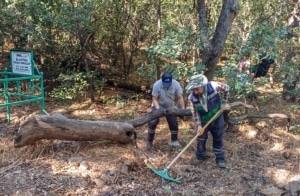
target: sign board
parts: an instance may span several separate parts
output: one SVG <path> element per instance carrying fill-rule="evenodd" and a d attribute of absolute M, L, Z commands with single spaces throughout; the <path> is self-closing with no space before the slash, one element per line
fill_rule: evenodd
<path fill-rule="evenodd" d="M 34 68 L 33 53 L 32 51 L 25 51 L 11 50 L 10 53 L 10 60 L 12 68 L 12 72 L 17 74 L 28 75 L 33 75 Z"/>

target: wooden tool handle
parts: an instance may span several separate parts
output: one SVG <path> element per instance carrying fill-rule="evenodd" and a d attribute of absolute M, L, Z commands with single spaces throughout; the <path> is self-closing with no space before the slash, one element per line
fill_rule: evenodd
<path fill-rule="evenodd" d="M 208 125 L 218 117 L 219 117 L 219 116 L 223 111 L 221 108 L 205 125 L 204 127 L 198 127 L 198 135 L 197 133 L 194 137 L 183 149 L 171 162 L 166 168 L 168 170 L 177 160 L 181 155 L 181 153 L 182 155 L 184 151 L 185 152 L 188 147 L 197 139 L 197 137 L 201 136 L 204 132 L 205 128 L 207 128 Z"/>

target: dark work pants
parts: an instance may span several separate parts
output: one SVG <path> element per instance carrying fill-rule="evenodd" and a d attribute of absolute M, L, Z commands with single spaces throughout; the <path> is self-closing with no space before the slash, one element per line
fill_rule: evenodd
<path fill-rule="evenodd" d="M 166 120 L 167 120 L 170 131 L 171 136 L 171 140 L 174 141 L 178 140 L 178 121 L 176 116 L 174 115 L 166 115 Z M 155 134 L 155 130 L 159 122 L 159 118 L 153 120 L 148 123 L 148 136 L 147 140 L 149 141 L 153 141 L 154 139 Z M 152 108 L 152 111 L 156 109 Z"/>
<path fill-rule="evenodd" d="M 211 132 L 213 139 L 213 150 L 216 158 L 216 162 L 223 161 L 225 161 L 225 155 L 223 143 L 224 125 L 224 118 L 222 113 L 221 115 L 206 128 L 203 135 L 198 137 L 197 140 L 197 146 L 196 155 L 197 159 L 201 160 L 206 158 L 206 144 L 208 137 L 208 132 Z M 206 124 L 202 124 L 203 127 Z"/>

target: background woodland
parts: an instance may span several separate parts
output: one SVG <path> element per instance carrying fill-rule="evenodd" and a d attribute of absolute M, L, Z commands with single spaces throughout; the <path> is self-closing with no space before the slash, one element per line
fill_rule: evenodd
<path fill-rule="evenodd" d="M 137 1 L 91 0 L 77 1 L 51 0 L 39 1 L 7 0 L 1 2 L 0 42 L 2 62 L 8 61 L 8 50 L 13 49 L 26 49 L 33 50 L 35 54 L 35 61 L 44 75 L 48 95 L 61 99 L 69 99 L 76 100 L 84 95 L 94 101 L 100 97 L 104 86 L 108 84 L 116 84 L 116 81 L 128 81 L 124 85 L 138 92 L 151 89 L 151 85 L 160 75 L 164 71 L 171 71 L 177 79 L 183 82 L 183 87 L 190 75 L 203 71 L 211 80 L 215 76 L 223 76 L 240 97 L 255 90 L 256 85 L 249 84 L 246 90 L 239 87 L 240 81 L 233 80 L 238 62 L 245 56 L 251 56 L 251 63 L 255 65 L 265 58 L 270 58 L 276 60 L 271 73 L 274 79 L 285 85 L 284 98 L 295 100 L 295 95 L 299 95 L 299 67 L 299 59 L 297 54 L 299 50 L 299 1 L 238 1 L 232 0 L 216 1 L 181 1 L 175 0 Z M 218 69 L 219 60 L 226 60 L 225 65 Z M 4 62 L 1 66 L 8 66 Z"/>
<path fill-rule="evenodd" d="M 211 80 L 226 82 L 231 88 L 230 102 L 240 101 L 253 105 L 256 109 L 235 108 L 231 110 L 230 117 L 238 117 L 247 114 L 244 118 L 232 123 L 226 131 L 224 138 L 228 169 L 220 170 L 215 167 L 214 158 L 201 165 L 194 165 L 189 161 L 194 159 L 195 145 L 187 150 L 170 171 L 170 176 L 182 179 L 182 184 L 175 184 L 162 179 L 147 168 L 146 164 L 150 164 L 157 168 L 163 168 L 182 150 L 168 147 L 169 133 L 166 121 L 162 118 L 157 130 L 153 151 L 146 151 L 145 144 L 147 125 L 134 128 L 137 133 L 136 146 L 126 145 L 109 141 L 83 141 L 51 140 L 45 139 L 21 148 L 14 148 L 13 139 L 20 128 L 20 124 L 31 114 L 40 114 L 40 107 L 34 104 L 25 104 L 12 107 L 12 123 L 7 125 L 5 108 L 0 108 L 0 195 L 97 195 L 187 195 L 276 195 L 295 196 L 300 193 L 300 126 L 299 122 L 300 108 L 299 102 L 300 92 L 300 59 L 298 54 L 300 45 L 300 2 L 296 0 L 242 0 L 69 0 L 0 0 L 0 65 L 1 71 L 9 65 L 9 50 L 14 49 L 33 50 L 36 64 L 44 76 L 46 110 L 49 114 L 58 113 L 75 120 L 125 122 L 138 118 L 150 112 L 151 96 L 151 87 L 164 71 L 171 71 L 174 77 L 185 87 L 191 75 L 202 72 Z M 274 59 L 266 77 L 252 78 L 248 76 L 238 77 L 237 65 L 246 56 L 250 56 L 252 65 L 257 65 L 264 59 Z M 195 126 L 192 117 L 179 118 L 180 140 L 184 146 L 194 137 Z M 212 158 L 211 137 L 206 148 Z M 284 115 L 267 115 L 279 113 Z M 0 97 L 1 104 L 4 100 Z"/>

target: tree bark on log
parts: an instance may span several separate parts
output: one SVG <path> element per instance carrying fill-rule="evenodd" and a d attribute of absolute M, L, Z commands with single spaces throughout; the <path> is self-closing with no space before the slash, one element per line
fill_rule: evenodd
<path fill-rule="evenodd" d="M 19 129 L 14 138 L 14 147 L 19 148 L 28 145 L 33 144 L 37 141 L 43 139 L 53 139 L 77 141 L 103 141 L 107 140 L 115 142 L 127 144 L 133 142 L 134 142 L 136 135 L 135 128 L 145 124 L 152 120 L 166 115 L 187 116 L 192 116 L 191 109 L 179 109 L 175 107 L 171 108 L 163 108 L 148 113 L 142 116 L 126 122 L 91 121 L 87 120 L 78 120 L 70 119 L 60 114 L 56 113 L 49 115 L 31 115 L 21 123 Z M 233 107 L 242 106 L 246 108 L 255 108 L 251 105 L 245 104 L 241 102 L 232 102 L 234 103 L 229 103 L 226 109 L 228 111 Z M 284 114 L 269 114 L 269 116 L 265 115 L 261 117 L 272 118 L 294 118 Z M 242 118 L 235 117 L 235 120 L 241 120 L 252 117 L 257 118 L 260 117 L 247 114 L 248 116 L 243 115 Z"/>
<path fill-rule="evenodd" d="M 174 108 L 170 107 L 172 108 L 161 108 L 157 110 L 153 111 L 142 116 L 126 122 L 133 125 L 135 128 L 144 124 L 152 120 L 166 115 L 171 114 L 181 117 L 186 116 L 192 116 L 191 110 L 189 109 L 179 109 L 175 107 Z M 246 104 L 242 102 L 235 102 L 231 103 L 228 103 L 227 106 L 226 111 L 229 111 L 231 108 L 239 106 L 242 106 L 249 109 L 253 109 L 254 108 L 252 105 Z"/>
<path fill-rule="evenodd" d="M 289 119 L 293 119 L 297 118 L 293 115 L 289 115 L 285 114 L 273 113 L 275 114 L 247 114 L 240 116 L 236 117 L 232 117 L 231 120 L 238 121 L 240 121 L 247 118 L 280 118 Z"/>
<path fill-rule="evenodd" d="M 14 138 L 14 147 L 22 147 L 27 145 L 32 144 L 39 140 L 44 139 L 57 139 L 61 140 L 84 141 L 102 141 L 109 140 L 121 143 L 129 143 L 133 141 L 132 136 L 136 133 L 134 128 L 130 123 L 116 122 L 99 121 L 77 120 L 69 119 L 62 115 L 57 113 L 49 116 L 43 115 L 31 115 L 24 121 L 20 125 L 19 131 L 17 133 Z"/>

